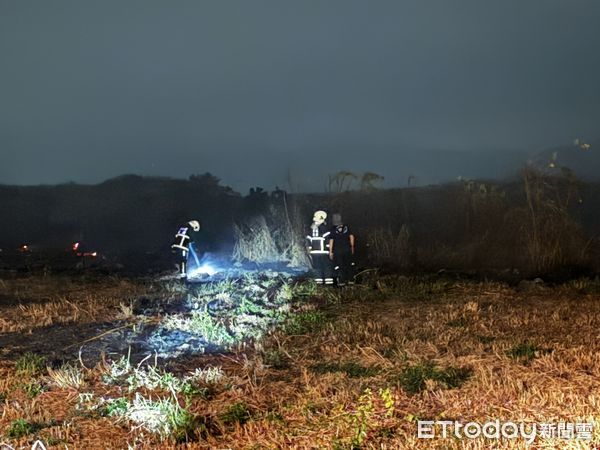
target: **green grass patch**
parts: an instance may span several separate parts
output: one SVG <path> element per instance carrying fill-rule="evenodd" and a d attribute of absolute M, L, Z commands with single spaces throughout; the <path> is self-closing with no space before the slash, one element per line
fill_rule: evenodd
<path fill-rule="evenodd" d="M 294 298 L 305 297 L 311 297 L 316 296 L 319 292 L 318 285 L 314 282 L 310 280 L 306 281 L 293 284 L 291 287 L 290 299 Z"/>
<path fill-rule="evenodd" d="M 479 342 L 483 344 L 490 344 L 495 341 L 495 338 L 493 336 L 481 335 L 476 336 L 476 337 Z"/>
<path fill-rule="evenodd" d="M 256 299 L 250 298 L 243 296 L 239 302 L 236 309 L 236 314 L 260 315 L 261 316 L 266 315 L 268 309 L 258 304 Z"/>
<path fill-rule="evenodd" d="M 321 311 L 306 311 L 292 316 L 284 325 L 284 331 L 288 334 L 294 335 L 311 333 L 319 330 L 326 322 L 326 317 Z"/>
<path fill-rule="evenodd" d="M 44 391 L 44 389 L 43 385 L 39 382 L 34 380 L 30 382 L 22 384 L 21 387 L 26 394 L 29 398 L 34 398 L 36 397 Z"/>
<path fill-rule="evenodd" d="M 345 363 L 320 363 L 310 367 L 311 371 L 321 374 L 326 373 L 344 373 L 351 378 L 358 378 L 371 377 L 377 375 L 380 371 L 380 367 L 366 367 L 354 362 L 347 362 Z"/>
<path fill-rule="evenodd" d="M 290 361 L 288 356 L 283 352 L 279 350 L 275 349 L 268 349 L 264 351 L 262 356 L 263 362 L 266 365 L 274 369 L 279 370 L 288 368 L 290 365 Z"/>
<path fill-rule="evenodd" d="M 234 343 L 235 339 L 228 331 L 226 327 L 220 319 L 212 317 L 210 313 L 206 310 L 195 311 L 188 317 L 171 316 L 167 317 L 164 325 L 166 329 L 175 330 L 182 330 L 202 337 L 208 342 L 212 344 L 226 346 Z"/>
<path fill-rule="evenodd" d="M 511 349 L 507 351 L 507 356 L 514 359 L 524 363 L 529 363 L 534 359 L 542 354 L 548 353 L 550 350 L 541 348 L 532 343 L 528 342 L 521 342 L 514 345 Z"/>
<path fill-rule="evenodd" d="M 405 367 L 396 379 L 404 390 L 411 394 L 415 394 L 425 389 L 427 380 L 434 380 L 444 385 L 448 388 L 456 388 L 461 386 L 472 374 L 472 369 L 468 368 L 461 368 L 449 367 L 444 369 L 436 368 L 431 362 Z"/>
<path fill-rule="evenodd" d="M 169 417 L 170 424 L 172 428 L 171 433 L 171 437 L 177 442 L 185 442 L 194 438 L 196 434 L 198 422 L 194 414 L 190 413 L 187 409 L 182 408 L 178 408 L 171 413 Z"/>
<path fill-rule="evenodd" d="M 228 406 L 224 413 L 221 414 L 220 419 L 224 424 L 229 425 L 237 423 L 242 424 L 246 423 L 251 417 L 250 411 L 247 406 L 244 402 L 237 402 Z"/>
<path fill-rule="evenodd" d="M 184 383 L 181 388 L 181 392 L 185 397 L 189 401 L 194 398 L 200 398 L 206 400 L 208 400 L 213 397 L 216 393 L 216 389 L 212 386 L 202 386 L 202 387 L 192 383 Z"/>
<path fill-rule="evenodd" d="M 110 399 L 107 403 L 101 410 L 102 415 L 110 417 L 115 416 L 124 416 L 127 411 L 129 406 L 129 402 L 127 398 L 121 397 L 122 398 Z"/>
<path fill-rule="evenodd" d="M 46 363 L 46 359 L 42 356 L 32 352 L 28 352 L 23 355 L 16 361 L 15 368 L 17 372 L 22 375 L 34 375 L 41 372 L 45 367 Z"/>
<path fill-rule="evenodd" d="M 11 422 L 5 433 L 6 437 L 14 439 L 19 439 L 25 436 L 35 433 L 44 428 L 43 424 L 35 422 L 30 422 L 24 419 L 18 419 Z"/>
<path fill-rule="evenodd" d="M 281 424 L 285 423 L 285 420 L 283 416 L 280 411 L 274 410 L 270 410 L 264 415 L 264 419 L 272 423 L 277 423 Z"/>

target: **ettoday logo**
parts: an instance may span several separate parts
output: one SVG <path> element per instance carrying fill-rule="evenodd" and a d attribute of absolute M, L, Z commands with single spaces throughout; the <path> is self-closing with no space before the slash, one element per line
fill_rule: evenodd
<path fill-rule="evenodd" d="M 437 437 L 446 438 L 451 437 L 473 439 L 483 438 L 496 440 L 505 439 L 509 440 L 522 439 L 529 445 L 537 438 L 543 439 L 592 440 L 593 423 L 572 423 L 568 422 L 548 423 L 516 423 L 508 421 L 493 420 L 484 423 L 474 422 L 463 423 L 455 421 L 418 421 L 417 438 L 422 439 L 433 439 Z"/>

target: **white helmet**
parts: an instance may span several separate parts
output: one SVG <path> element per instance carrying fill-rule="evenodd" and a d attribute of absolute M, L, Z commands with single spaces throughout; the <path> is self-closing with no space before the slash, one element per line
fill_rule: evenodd
<path fill-rule="evenodd" d="M 193 231 L 198 232 L 200 229 L 200 225 L 199 221 L 195 220 L 191 220 L 193 221 L 189 221 L 188 224 L 192 227 Z"/>
<path fill-rule="evenodd" d="M 313 222 L 319 225 L 325 222 L 326 218 L 327 218 L 327 214 L 325 211 L 319 210 L 320 211 L 316 211 L 313 216 Z"/>

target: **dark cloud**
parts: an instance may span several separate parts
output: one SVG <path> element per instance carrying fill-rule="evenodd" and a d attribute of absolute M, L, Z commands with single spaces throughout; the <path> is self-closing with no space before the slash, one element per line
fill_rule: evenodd
<path fill-rule="evenodd" d="M 126 172 L 182 176 L 210 170 L 235 187 L 282 184 L 289 169 L 308 187 L 324 181 L 324 174 L 344 168 L 379 171 L 394 181 L 415 170 L 431 181 L 450 174 L 425 162 L 433 156 L 428 150 L 465 150 L 487 152 L 514 149 L 531 150 L 568 142 L 577 136 L 591 136 L 598 131 L 600 95 L 600 34 L 597 30 L 600 3 L 595 0 L 507 0 L 492 2 L 457 0 L 365 1 L 333 0 L 325 2 L 240 1 L 216 2 L 180 1 L 0 1 L 0 183 L 24 183 L 75 181 L 94 182 Z M 494 175 L 494 167 L 484 167 L 485 157 L 480 159 L 482 173 Z M 314 159 L 322 161 L 322 169 L 314 171 Z"/>

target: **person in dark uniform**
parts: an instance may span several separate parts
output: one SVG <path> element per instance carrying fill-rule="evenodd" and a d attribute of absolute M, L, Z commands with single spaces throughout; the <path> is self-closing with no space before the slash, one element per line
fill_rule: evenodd
<path fill-rule="evenodd" d="M 193 251 L 192 247 L 194 244 L 196 235 L 200 229 L 200 223 L 196 220 L 190 220 L 187 224 L 180 226 L 176 234 L 173 242 L 171 246 L 172 252 L 178 256 L 179 276 L 183 278 L 187 277 L 187 263 L 190 250 Z"/>
<path fill-rule="evenodd" d="M 342 218 L 340 214 L 333 214 L 332 219 L 332 225 L 329 243 L 329 257 L 333 262 L 334 275 L 338 286 L 343 286 L 347 283 L 354 284 L 355 268 L 354 256 L 355 252 L 355 237 L 348 226 L 342 222 Z"/>
<path fill-rule="evenodd" d="M 330 230 L 326 223 L 327 214 L 323 211 L 319 210 L 314 213 L 313 219 L 307 239 L 307 249 L 310 255 L 313 267 L 313 279 L 318 284 L 334 285 L 333 275 L 331 263 L 328 257 L 328 250 Z"/>

